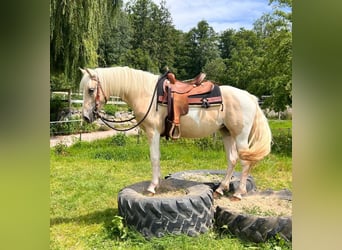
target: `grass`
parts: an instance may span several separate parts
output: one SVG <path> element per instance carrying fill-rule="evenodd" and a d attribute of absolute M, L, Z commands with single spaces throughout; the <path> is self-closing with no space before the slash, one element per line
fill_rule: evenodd
<path fill-rule="evenodd" d="M 150 180 L 152 171 L 150 166 L 148 146 L 146 138 L 139 138 L 139 144 L 136 137 L 120 136 L 92 142 L 79 142 L 70 147 L 65 147 L 62 143 L 51 150 L 50 171 L 51 209 L 50 210 L 50 249 L 210 249 L 291 249 L 291 245 L 279 238 L 260 244 L 245 242 L 229 234 L 213 230 L 197 237 L 179 236 L 169 236 L 147 240 L 134 230 L 123 227 L 118 227 L 120 221 L 112 222 L 118 216 L 117 203 L 117 196 L 119 191 L 126 186 L 141 181 Z M 167 141 L 163 139 L 161 143 L 161 166 L 162 176 L 179 171 L 195 169 L 226 169 L 225 155 L 219 140 L 211 144 L 206 140 L 191 140 Z M 285 188 L 292 190 L 292 165 L 290 156 L 278 154 L 271 154 L 256 165 L 252 171 L 257 187 L 261 190 L 269 188 L 277 190 Z M 239 164 L 235 171 L 241 171 Z M 119 230 L 120 234 L 114 233 Z"/>

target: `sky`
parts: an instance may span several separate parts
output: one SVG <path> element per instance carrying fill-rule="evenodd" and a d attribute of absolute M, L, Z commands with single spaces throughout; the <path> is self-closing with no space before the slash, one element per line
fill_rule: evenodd
<path fill-rule="evenodd" d="M 187 32 L 193 28 L 197 27 L 199 21 L 206 20 L 211 27 L 217 32 L 220 32 L 229 29 L 239 30 L 240 28 L 251 29 L 253 28 L 253 23 L 265 13 L 268 13 L 272 11 L 272 7 L 268 5 L 269 0 L 166 0 L 166 6 L 171 14 L 172 20 L 175 28 L 184 32 Z M 159 5 L 160 0 L 151 0 Z M 124 0 L 125 4 L 130 0 Z"/>
<path fill-rule="evenodd" d="M 265 13 L 268 13 L 272 11 L 272 7 L 268 5 L 269 0 L 166 0 L 166 5 L 170 11 L 175 28 L 187 32 L 192 28 L 197 27 L 197 23 L 202 20 L 206 20 L 209 24 L 216 32 L 220 32 L 229 29 L 239 30 L 240 28 L 251 29 L 253 28 L 253 23 Z M 152 0 L 159 5 L 160 0 Z"/>

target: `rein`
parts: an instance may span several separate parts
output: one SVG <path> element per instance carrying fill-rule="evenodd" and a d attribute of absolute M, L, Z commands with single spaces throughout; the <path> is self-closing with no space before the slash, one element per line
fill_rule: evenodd
<path fill-rule="evenodd" d="M 136 124 L 129 128 L 119 129 L 112 126 L 107 122 L 117 123 L 121 123 L 128 122 L 136 118 L 135 116 L 127 120 L 116 121 L 105 118 L 102 114 L 101 115 L 98 110 L 99 102 L 98 104 L 99 98 L 99 91 L 97 91 L 96 101 L 96 105 L 95 109 L 93 113 L 100 118 L 102 122 L 108 126 L 110 128 L 117 131 L 124 132 L 131 130 L 135 128 L 141 124 L 146 118 L 150 111 L 152 107 L 153 102 L 156 95 L 158 84 L 166 75 L 168 73 L 166 73 L 161 77 L 160 77 L 155 86 L 151 100 L 148 108 L 147 111 L 142 119 Z M 107 99 L 101 86 L 98 77 L 92 79 L 98 82 L 97 88 L 101 88 L 100 89 L 105 98 L 106 103 Z"/>

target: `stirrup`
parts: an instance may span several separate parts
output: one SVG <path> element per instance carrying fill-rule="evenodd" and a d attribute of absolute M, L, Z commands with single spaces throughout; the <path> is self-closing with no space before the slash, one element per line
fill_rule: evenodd
<path fill-rule="evenodd" d="M 172 126 L 170 130 L 169 135 L 172 139 L 179 139 L 181 135 L 180 128 L 180 124 L 178 124 L 172 123 Z"/>

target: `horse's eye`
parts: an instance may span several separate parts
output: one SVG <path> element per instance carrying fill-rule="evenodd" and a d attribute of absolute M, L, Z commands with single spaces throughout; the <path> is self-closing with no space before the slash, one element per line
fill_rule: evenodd
<path fill-rule="evenodd" d="M 88 91 L 89 95 L 92 95 L 94 92 L 95 88 L 89 88 Z"/>

